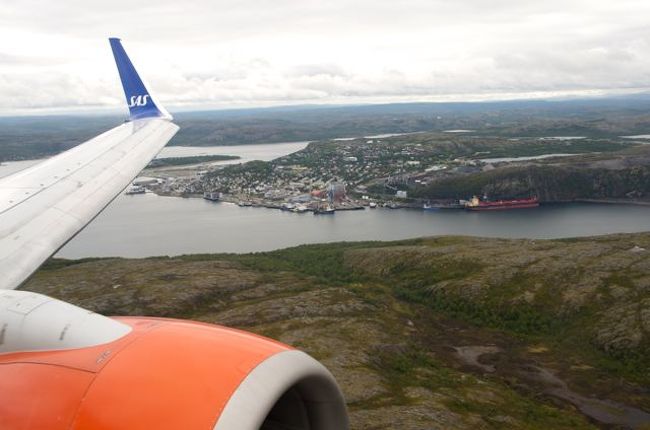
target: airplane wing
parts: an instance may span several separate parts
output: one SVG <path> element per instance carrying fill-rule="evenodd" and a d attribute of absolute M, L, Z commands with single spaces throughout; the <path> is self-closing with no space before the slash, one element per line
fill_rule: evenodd
<path fill-rule="evenodd" d="M 99 214 L 138 174 L 167 143 L 178 130 L 178 126 L 171 122 L 172 117 L 151 95 L 140 78 L 118 39 L 111 38 L 110 42 L 122 83 L 130 113 L 129 121 L 65 152 L 36 165 L 7 177 L 0 179 L 0 289 L 16 289 L 43 263 Z"/>
<path fill-rule="evenodd" d="M 45 295 L 19 290 L 0 290 L 0 430 L 35 429 L 61 430 L 80 429 L 234 430 L 287 429 L 300 430 L 348 430 L 349 424 L 344 398 L 332 374 L 314 358 L 279 342 L 225 327 L 182 320 L 139 317 L 106 317 Z M 168 113 L 150 95 L 117 39 L 110 39 L 130 111 L 130 121 L 64 153 L 0 181 L 0 288 L 15 289 L 118 195 L 178 130 Z"/>

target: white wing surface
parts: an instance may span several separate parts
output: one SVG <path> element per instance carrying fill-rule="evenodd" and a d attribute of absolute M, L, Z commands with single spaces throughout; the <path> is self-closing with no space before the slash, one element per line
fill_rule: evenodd
<path fill-rule="evenodd" d="M 41 163 L 7 177 L 0 179 L 0 289 L 14 289 L 22 283 L 44 262 L 101 212 L 137 175 L 166 144 L 178 130 L 178 126 L 171 122 L 171 117 L 149 94 L 123 49 L 118 39 L 110 39 L 129 107 L 131 120 L 80 145 Z"/>

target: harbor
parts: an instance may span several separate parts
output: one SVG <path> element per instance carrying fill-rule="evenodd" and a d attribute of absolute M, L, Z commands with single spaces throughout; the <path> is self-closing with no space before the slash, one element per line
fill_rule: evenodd
<path fill-rule="evenodd" d="M 363 196 L 360 200 L 347 197 L 344 191 L 336 199 L 335 187 L 325 192 L 318 192 L 303 196 L 299 198 L 281 202 L 266 200 L 249 196 L 243 199 L 217 192 L 203 192 L 203 199 L 213 202 L 224 202 L 235 203 L 241 207 L 259 207 L 269 209 L 277 209 L 290 212 L 299 213 L 311 212 L 315 214 L 333 214 L 337 211 L 362 210 L 368 208 L 373 209 L 379 207 L 391 209 L 422 209 L 426 211 L 447 210 L 491 211 L 502 210 L 529 209 L 539 207 L 540 203 L 538 197 L 533 197 L 521 199 L 501 200 L 492 201 L 486 195 L 481 198 L 474 196 L 468 200 L 435 201 L 437 202 L 414 200 L 397 202 L 390 200 L 384 201 Z M 126 195 L 144 193 L 144 187 L 135 185 L 126 191 Z M 328 198 L 320 198 L 320 194 L 326 194 Z"/>
<path fill-rule="evenodd" d="M 257 195 L 246 187 L 236 193 L 224 193 L 219 190 L 201 190 L 166 196 L 164 187 L 169 183 L 183 182 L 166 170 L 156 178 L 155 169 L 149 169 L 133 183 L 148 192 L 120 196 L 83 231 L 60 250 L 57 256 L 65 258 L 100 257 L 142 257 L 201 253 L 232 252 L 239 253 L 265 251 L 303 244 L 344 241 L 396 240 L 435 235 L 462 235 L 509 238 L 559 238 L 650 231 L 650 207 L 633 200 L 611 202 L 602 200 L 589 203 L 545 203 L 535 209 L 484 211 L 463 210 L 472 196 L 468 194 L 466 201 L 412 199 L 394 191 L 392 195 L 372 195 L 354 187 L 341 199 L 335 186 L 332 202 L 335 214 L 312 216 L 315 207 L 329 204 L 328 183 L 321 184 L 310 192 L 273 185 Z M 305 144 L 287 145 L 266 144 L 257 149 L 264 158 L 275 159 L 302 148 Z M 35 164 L 36 160 L 3 163 L 0 167 L 0 176 L 12 173 Z M 210 153 L 257 157 L 249 148 L 215 148 Z M 203 173 L 200 165 L 179 172 L 197 177 Z M 209 199 L 204 199 L 204 192 L 213 193 Z"/>

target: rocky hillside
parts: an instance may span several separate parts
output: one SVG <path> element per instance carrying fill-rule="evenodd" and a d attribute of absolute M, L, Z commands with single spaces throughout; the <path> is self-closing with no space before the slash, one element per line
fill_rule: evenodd
<path fill-rule="evenodd" d="M 389 243 L 351 243 L 305 246 L 267 253 L 243 255 L 201 255 L 172 258 L 51 261 L 25 287 L 107 314 L 142 315 L 188 318 L 247 329 L 299 347 L 322 361 L 337 377 L 345 393 L 354 429 L 461 429 L 492 428 L 554 429 L 595 428 L 650 428 L 650 233 L 569 240 L 537 241 L 441 237 Z"/>
<path fill-rule="evenodd" d="M 594 154 L 521 163 L 499 165 L 493 170 L 466 175 L 447 178 L 432 183 L 424 189 L 416 189 L 411 192 L 414 196 L 431 199 L 467 198 L 467 196 L 486 194 L 492 198 L 508 198 L 527 197 L 534 195 L 547 202 L 568 201 L 582 199 L 621 199 L 650 201 L 650 148 L 642 147 L 610 154 Z"/>

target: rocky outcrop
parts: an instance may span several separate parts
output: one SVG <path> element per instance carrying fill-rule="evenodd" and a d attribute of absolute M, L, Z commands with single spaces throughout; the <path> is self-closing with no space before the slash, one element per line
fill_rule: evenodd
<path fill-rule="evenodd" d="M 430 199 L 463 199 L 473 195 L 488 195 L 491 199 L 508 198 L 522 198 L 537 196 L 543 202 L 572 201 L 582 199 L 623 199 L 632 200 L 645 199 L 650 201 L 650 165 L 636 166 L 628 168 L 614 169 L 582 167 L 578 168 L 570 165 L 542 165 L 530 164 L 525 166 L 500 167 L 490 171 L 442 179 L 433 183 L 424 189 L 414 191 L 414 196 Z"/>

